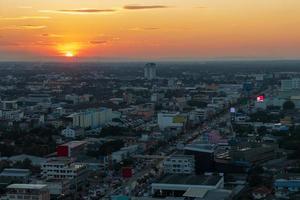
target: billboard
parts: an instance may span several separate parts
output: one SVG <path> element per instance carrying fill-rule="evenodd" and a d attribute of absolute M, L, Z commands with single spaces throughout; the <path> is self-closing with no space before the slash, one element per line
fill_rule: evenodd
<path fill-rule="evenodd" d="M 185 123 L 186 122 L 186 118 L 183 116 L 178 116 L 180 115 L 173 117 L 173 123 Z"/>

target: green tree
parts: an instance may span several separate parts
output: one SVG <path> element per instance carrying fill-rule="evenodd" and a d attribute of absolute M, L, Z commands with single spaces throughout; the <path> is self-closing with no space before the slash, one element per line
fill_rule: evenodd
<path fill-rule="evenodd" d="M 295 109 L 295 104 L 291 101 L 289 100 L 284 102 L 282 108 L 283 106 L 283 110 L 291 110 Z"/>

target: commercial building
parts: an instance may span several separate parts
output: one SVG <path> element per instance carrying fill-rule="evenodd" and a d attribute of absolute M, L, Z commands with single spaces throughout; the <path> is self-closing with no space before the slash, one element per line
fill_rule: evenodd
<path fill-rule="evenodd" d="M 250 146 L 240 147 L 233 148 L 228 150 L 216 153 L 215 154 L 215 167 L 218 172 L 227 173 L 245 173 L 253 166 L 257 164 L 261 164 L 265 162 L 276 158 L 277 148 L 275 145 L 269 144 L 271 145 L 253 146 L 255 147 Z"/>
<path fill-rule="evenodd" d="M 50 200 L 50 195 L 47 185 L 41 184 L 12 184 L 7 187 L 7 199 L 10 200 L 22 200 L 26 199 L 31 200 Z"/>
<path fill-rule="evenodd" d="M 202 174 L 206 172 L 213 172 L 214 170 L 214 154 L 216 146 L 212 144 L 190 144 L 184 147 L 184 153 L 187 155 L 193 155 L 195 159 L 195 173 L 198 174 Z"/>
<path fill-rule="evenodd" d="M 98 109 L 90 109 L 76 113 L 70 115 L 69 117 L 72 118 L 72 125 L 73 127 L 88 128 L 97 128 L 106 125 L 111 122 L 112 122 L 112 110 L 108 108 L 100 108 Z"/>
<path fill-rule="evenodd" d="M 41 171 L 42 177 L 46 180 L 51 180 L 55 179 L 58 180 L 62 180 L 66 179 L 70 180 L 75 187 L 77 187 L 84 184 L 87 177 L 87 167 L 85 164 L 73 162 L 71 159 L 65 158 L 53 158 L 48 160 L 43 164 L 41 168 L 42 172 Z"/>
<path fill-rule="evenodd" d="M 234 149 L 230 151 L 230 155 L 233 160 L 237 162 L 246 162 L 250 164 L 259 164 L 272 159 L 276 158 L 276 147 L 272 145 L 263 145 L 265 146 L 253 147 L 247 147 Z"/>
<path fill-rule="evenodd" d="M 180 115 L 180 113 L 158 113 L 157 117 L 158 125 L 161 130 L 163 130 L 167 128 L 176 129 L 182 129 L 184 126 L 187 120 L 186 116 Z"/>
<path fill-rule="evenodd" d="M 223 176 L 219 175 L 168 175 L 164 177 L 159 181 L 155 183 L 152 183 L 151 187 L 152 189 L 152 196 L 157 197 L 183 197 L 185 193 L 189 190 L 207 190 L 222 189 L 224 186 L 224 180 Z"/>
<path fill-rule="evenodd" d="M 190 155 L 172 155 L 164 160 L 163 166 L 164 168 L 164 172 L 168 174 L 193 174 L 195 170 L 195 161 L 194 156 Z"/>
<path fill-rule="evenodd" d="M 147 63 L 144 68 L 144 78 L 150 80 L 152 80 L 156 78 L 156 64 L 154 63 Z"/>

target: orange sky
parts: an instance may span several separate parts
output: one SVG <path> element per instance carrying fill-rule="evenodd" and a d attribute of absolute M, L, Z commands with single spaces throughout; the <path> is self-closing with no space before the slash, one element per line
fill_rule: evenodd
<path fill-rule="evenodd" d="M 218 58 L 299 58 L 300 46 L 300 0 L 175 0 L 91 0 L 0 0 L 0 60 L 57 60 L 64 59 L 65 55 L 74 56 L 84 60 L 152 60 L 191 59 L 196 60 Z"/>

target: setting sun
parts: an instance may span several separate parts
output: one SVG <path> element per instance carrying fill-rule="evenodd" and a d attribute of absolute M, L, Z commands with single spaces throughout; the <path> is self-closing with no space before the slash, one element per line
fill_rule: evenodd
<path fill-rule="evenodd" d="M 74 57 L 78 55 L 78 51 L 81 49 L 81 45 L 77 43 L 65 43 L 61 44 L 56 47 L 58 52 L 62 55 L 62 56 L 67 57 L 69 58 Z"/>
<path fill-rule="evenodd" d="M 69 51 L 65 53 L 65 56 L 68 57 L 74 57 L 75 55 L 73 52 Z"/>

